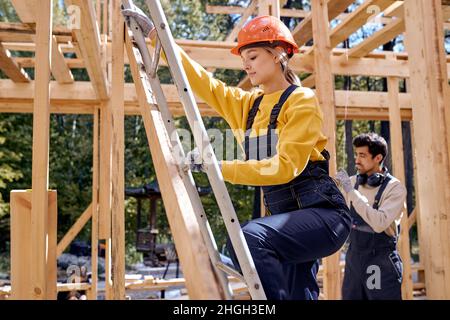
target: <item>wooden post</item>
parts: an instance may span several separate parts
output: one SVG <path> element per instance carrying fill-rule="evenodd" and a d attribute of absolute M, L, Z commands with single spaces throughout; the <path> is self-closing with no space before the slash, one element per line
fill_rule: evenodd
<path fill-rule="evenodd" d="M 101 0 L 96 0 L 96 19 L 98 26 L 98 28 L 101 34 Z"/>
<path fill-rule="evenodd" d="M 99 109 L 96 107 L 93 119 L 94 124 L 93 129 L 93 166 L 92 199 L 92 207 L 91 230 L 91 288 L 89 292 L 89 300 L 97 300 L 98 264 L 98 213 L 99 207 L 98 207 L 99 171 Z"/>
<path fill-rule="evenodd" d="M 269 15 L 274 16 L 280 18 L 280 1 L 278 0 L 252 0 L 254 1 L 258 1 L 258 6 L 259 6 L 258 10 L 258 14 L 261 15 Z"/>
<path fill-rule="evenodd" d="M 124 23 L 120 9 L 121 0 L 112 0 L 113 9 L 112 16 L 113 20 L 112 37 L 112 99 L 112 168 L 111 172 L 112 192 L 111 204 L 112 228 L 112 252 L 113 284 L 113 298 L 116 300 L 125 298 L 125 211 L 124 207 L 125 195 L 124 185 L 125 181 L 124 172 Z"/>
<path fill-rule="evenodd" d="M 419 208 L 422 238 L 421 249 L 425 267 L 427 296 L 430 299 L 450 299 L 450 220 L 448 216 L 450 212 L 450 106 L 450 98 L 444 42 L 443 27 L 443 17 L 440 0 L 410 0 L 404 2 L 411 86 L 411 92 L 413 107 L 413 114 L 414 134 L 416 151 L 418 192 L 420 196 Z"/>
<path fill-rule="evenodd" d="M 112 141 L 111 135 L 112 131 L 111 127 L 112 121 L 111 114 L 112 102 L 110 98 L 109 100 L 101 104 L 100 115 L 100 135 L 99 158 L 100 162 L 99 173 L 99 215 L 98 219 L 99 239 L 104 240 L 105 248 L 105 298 L 108 300 L 113 299 L 112 290 L 112 272 L 111 249 L 111 161 Z M 108 0 L 103 0 L 103 29 L 102 64 L 109 83 L 111 83 L 111 74 L 110 70 L 111 63 L 107 62 L 107 41 L 110 34 L 109 26 L 110 10 L 110 6 Z"/>
<path fill-rule="evenodd" d="M 50 99 L 49 101 L 50 91 L 51 50 L 52 44 L 51 38 L 52 32 L 52 0 L 42 0 L 37 8 L 37 14 L 36 35 L 35 39 L 36 45 L 36 61 L 40 61 L 35 65 L 35 85 L 34 98 L 33 131 L 32 172 L 32 200 L 31 231 L 31 249 L 33 269 L 31 276 L 31 280 L 33 284 L 33 299 L 45 299 L 47 296 L 47 274 L 46 259 L 47 253 L 46 238 L 48 222 L 48 161 L 49 153 Z"/>
<path fill-rule="evenodd" d="M 324 133 L 328 139 L 327 149 L 332 157 L 329 162 L 330 168 L 330 175 L 334 176 L 336 172 L 336 158 L 335 135 L 336 116 L 335 111 L 334 88 L 334 78 L 331 71 L 331 49 L 329 33 L 329 24 L 327 4 L 327 0 L 311 0 L 312 14 L 312 20 L 314 44 L 315 44 L 314 61 L 315 68 L 314 73 L 316 81 L 316 93 L 321 108 L 324 114 Z M 340 299 L 341 295 L 341 269 L 339 264 L 340 256 L 340 250 L 334 254 L 324 259 L 323 260 L 323 286 L 326 299 Z"/>
<path fill-rule="evenodd" d="M 399 79 L 394 77 L 388 77 L 387 81 L 388 87 L 389 114 L 390 122 L 391 149 L 393 170 L 394 176 L 400 180 L 405 185 L 404 155 L 403 152 L 402 125 L 399 102 Z M 411 269 L 410 244 L 409 235 L 408 211 L 404 205 L 403 215 L 401 219 L 400 229 L 399 248 L 400 254 L 403 261 L 403 271 L 402 298 L 405 300 L 413 300 L 413 289 Z"/>
<path fill-rule="evenodd" d="M 102 29 L 102 34 L 107 35 L 109 34 L 108 27 L 108 0 L 103 0 L 103 12 Z"/>
<path fill-rule="evenodd" d="M 32 192 L 23 190 L 13 190 L 10 197 L 11 217 L 11 250 L 11 298 L 15 300 L 30 300 L 35 299 L 34 286 L 32 282 L 32 274 L 35 270 L 34 258 L 32 252 L 32 245 L 34 241 L 31 234 L 32 209 L 31 211 Z M 48 207 L 47 218 L 48 224 L 46 237 L 48 237 L 47 249 L 48 255 L 46 259 L 46 294 L 45 299 L 56 299 L 57 295 L 57 267 L 56 258 L 57 206 L 57 191 L 48 191 L 47 195 Z"/>
<path fill-rule="evenodd" d="M 110 255 L 111 223 L 111 127 L 111 115 L 110 110 L 111 106 L 110 101 L 101 104 L 100 115 L 99 160 L 101 164 L 99 167 L 99 180 L 98 217 L 98 226 L 99 240 L 105 240 L 105 293 L 106 299 L 110 299 L 111 285 L 112 287 L 111 276 L 111 259 Z"/>
<path fill-rule="evenodd" d="M 415 146 L 416 146 L 414 138 L 414 128 L 415 127 L 411 126 L 411 135 L 413 150 L 412 149 L 413 159 L 414 183 L 415 189 L 415 206 L 414 211 L 416 214 L 416 221 L 418 238 L 419 248 L 419 264 L 424 265 L 425 255 L 428 253 L 426 248 L 427 242 L 423 239 L 422 226 L 420 219 L 421 216 L 420 211 L 420 196 L 418 192 L 417 193 L 418 188 L 417 169 L 417 162 L 416 158 L 417 158 L 415 150 L 416 150 Z M 424 269 L 417 271 L 418 282 L 423 282 L 425 285 L 426 290 L 426 286 L 425 277 L 426 277 Z"/>

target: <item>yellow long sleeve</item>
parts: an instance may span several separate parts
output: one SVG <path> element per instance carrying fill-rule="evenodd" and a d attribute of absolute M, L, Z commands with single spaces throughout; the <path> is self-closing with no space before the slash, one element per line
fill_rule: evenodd
<path fill-rule="evenodd" d="M 188 56 L 182 49 L 178 47 L 182 62 L 190 84 L 195 95 L 201 99 L 207 104 L 216 110 L 226 121 L 232 129 L 243 129 L 245 125 L 249 110 L 257 96 L 249 92 L 236 87 L 227 86 L 224 82 L 214 78 L 200 65 L 188 57 Z"/>
<path fill-rule="evenodd" d="M 302 172 L 309 161 L 325 160 L 320 153 L 325 147 L 327 139 L 322 133 L 322 112 L 313 91 L 307 88 L 299 87 L 293 92 L 285 103 L 278 117 L 277 126 L 279 137 L 277 147 L 277 154 L 269 159 L 244 161 L 240 160 L 222 161 L 222 172 L 225 180 L 235 184 L 253 185 L 258 186 L 282 184 L 290 181 Z M 221 81 L 213 78 L 204 68 L 190 58 L 180 47 L 179 54 L 194 94 L 217 111 L 227 122 L 232 129 L 241 129 L 244 133 L 250 108 L 261 92 L 250 92 L 234 87 L 230 87 Z M 266 134 L 272 108 L 278 101 L 283 91 L 278 91 L 264 96 L 254 122 L 251 136 Z M 242 144 L 242 136 L 236 136 L 238 142 Z"/>

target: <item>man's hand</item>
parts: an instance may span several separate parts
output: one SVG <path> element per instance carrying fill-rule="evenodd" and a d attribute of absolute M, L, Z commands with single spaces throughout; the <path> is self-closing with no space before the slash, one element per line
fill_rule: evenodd
<path fill-rule="evenodd" d="M 348 174 L 345 170 L 342 169 L 338 171 L 335 178 L 342 186 L 342 187 L 346 193 L 350 192 L 353 188 L 350 178 Z"/>
<path fill-rule="evenodd" d="M 155 28 L 154 25 L 148 16 L 138 7 L 132 4 L 132 8 L 128 9 L 122 9 L 122 14 L 126 17 L 132 17 L 134 18 L 141 29 L 145 36 L 147 36 L 151 38 L 153 36 L 154 38 L 154 32 L 153 32 Z"/>

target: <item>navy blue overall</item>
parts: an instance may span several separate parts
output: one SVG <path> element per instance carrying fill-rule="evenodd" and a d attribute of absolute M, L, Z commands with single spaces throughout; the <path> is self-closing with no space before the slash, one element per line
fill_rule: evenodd
<path fill-rule="evenodd" d="M 397 236 L 389 236 L 385 232 L 377 233 L 358 215 L 353 206 L 350 208 L 353 221 L 353 225 L 349 240 L 350 244 L 346 256 L 345 272 L 342 291 L 343 300 L 401 300 L 402 267 L 402 261 L 396 249 L 397 240 Z M 391 175 L 387 174 L 380 187 L 375 197 L 373 208 L 378 210 L 381 197 L 387 185 L 391 179 Z M 354 188 L 358 190 L 359 185 L 357 181 Z"/>
<path fill-rule="evenodd" d="M 270 215 L 252 220 L 242 225 L 243 232 L 266 294 L 268 300 L 318 300 L 319 290 L 316 277 L 319 264 L 318 259 L 331 255 L 341 248 L 349 234 L 351 226 L 351 218 L 344 198 L 334 182 L 330 177 L 328 171 L 328 164 L 329 154 L 325 149 L 322 153 L 327 160 L 321 161 L 309 162 L 301 174 L 290 182 L 285 184 L 262 187 L 264 194 L 264 203 Z M 278 137 L 273 133 L 280 110 L 290 94 L 295 90 L 297 86 L 290 86 L 282 95 L 272 111 L 267 136 L 261 136 L 251 139 L 258 139 L 258 152 L 252 152 L 251 141 L 249 134 L 261 100 L 262 96 L 257 99 L 249 114 L 245 144 L 247 159 L 255 159 L 254 154 L 258 160 L 264 158 L 259 155 L 266 152 L 268 157 L 272 157 L 272 151 L 276 151 L 276 144 Z M 229 242 L 228 247 L 234 265 L 240 270 L 237 258 Z"/>

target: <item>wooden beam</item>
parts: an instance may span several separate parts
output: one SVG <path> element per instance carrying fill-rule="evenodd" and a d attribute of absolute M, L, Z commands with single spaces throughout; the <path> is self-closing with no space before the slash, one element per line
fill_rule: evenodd
<path fill-rule="evenodd" d="M 413 106 L 415 150 L 417 165 L 418 191 L 420 195 L 419 210 L 421 226 L 420 230 L 422 234 L 421 250 L 425 250 L 423 255 L 426 277 L 427 299 L 450 299 L 450 228 L 448 215 L 450 211 L 450 138 L 450 96 L 445 59 L 444 39 L 442 27 L 443 19 L 440 0 L 407 0 L 405 4 L 405 14 L 407 41 L 411 74 L 411 91 Z"/>
<path fill-rule="evenodd" d="M 95 12 L 92 1 L 80 0 L 66 0 L 66 5 L 75 5 L 80 8 L 81 16 L 80 29 L 72 29 L 77 42 L 80 47 L 81 53 L 89 75 L 90 80 L 99 99 L 104 100 L 108 100 L 109 90 L 105 71 L 101 63 L 100 37 L 98 27 L 95 18 Z"/>
<path fill-rule="evenodd" d="M 210 5 L 206 5 L 206 12 L 210 14 L 238 14 L 242 15 L 246 11 L 248 7 L 234 6 L 228 6 Z M 289 17 L 304 18 L 311 13 L 308 11 L 297 9 L 283 9 L 280 2 L 280 17 Z M 257 2 L 257 0 L 254 1 Z"/>
<path fill-rule="evenodd" d="M 51 113 L 94 114 L 94 107 L 100 107 L 102 112 L 101 119 L 101 128 L 111 121 L 103 118 L 107 108 L 97 98 L 93 89 L 89 82 L 76 82 L 72 84 L 62 85 L 53 80 L 50 85 L 51 91 Z M 389 104 L 387 93 L 377 92 L 353 91 L 335 90 L 335 102 L 337 107 L 338 117 L 344 114 L 343 108 L 347 108 L 350 115 L 354 110 L 362 110 L 359 118 L 364 117 L 364 113 L 368 111 L 367 120 L 375 115 L 368 110 L 379 113 L 376 119 L 388 119 L 387 111 Z M 2 79 L 0 83 L 0 112 L 32 113 L 34 91 L 33 84 L 17 84 L 8 79 Z M 139 115 L 138 100 L 134 84 L 125 83 L 125 112 L 129 115 Z M 173 115 L 179 116 L 184 114 L 176 89 L 174 85 L 163 85 L 163 90 Z M 399 96 L 402 113 L 407 112 L 404 116 L 411 113 L 411 101 L 410 94 L 401 93 Z M 196 100 L 203 116 L 217 116 L 216 112 L 201 100 Z M 110 161 L 102 158 L 100 170 L 101 179 L 107 175 L 103 170 Z M 103 139 L 99 145 L 103 148 L 101 154 L 105 153 Z"/>
<path fill-rule="evenodd" d="M 389 61 L 384 59 L 364 58 L 350 58 L 344 62 L 342 59 L 343 51 L 341 55 L 331 57 L 332 74 L 349 75 L 357 75 L 376 76 L 383 77 L 388 76 L 409 77 L 408 63 L 404 60 Z M 213 48 L 183 47 L 189 56 L 206 68 L 210 67 L 215 68 L 223 68 L 237 70 L 242 70 L 242 63 L 238 57 L 231 55 L 227 49 Z M 303 72 L 311 74 L 314 70 L 314 59 L 313 55 L 296 54 L 290 61 L 290 65 L 294 72 L 299 73 Z"/>
<path fill-rule="evenodd" d="M 206 5 L 206 12 L 212 14 L 242 14 L 246 9 L 245 7 L 237 6 L 228 6 L 210 5 Z M 306 18 L 312 13 L 309 11 L 298 9 L 284 9 L 282 4 L 280 2 L 280 16 L 283 17 Z M 396 10 L 390 10 L 389 12 L 388 18 L 383 17 L 380 19 L 382 23 L 389 23 L 391 19 L 389 17 L 395 16 Z M 345 8 L 341 10 L 336 10 L 338 13 L 333 19 L 343 20 L 349 14 L 343 13 L 339 14 L 340 13 L 338 12 L 343 12 Z M 402 2 L 401 0 L 396 2 Z"/>
<path fill-rule="evenodd" d="M 36 59 L 32 57 L 16 57 L 12 59 L 19 67 L 24 68 L 34 68 L 36 64 Z M 74 59 L 70 58 L 69 59 L 65 59 L 63 62 L 61 59 L 61 63 L 64 62 L 64 64 L 69 68 L 67 69 L 80 68 L 85 68 L 84 60 L 75 58 Z M 65 83 L 69 83 L 71 82 L 67 82 Z M 66 77 L 65 74 L 64 77 Z M 53 74 L 53 69 L 52 72 Z"/>
<path fill-rule="evenodd" d="M 354 11 L 347 16 L 346 19 L 339 24 L 331 31 L 330 38 L 330 44 L 332 48 L 336 47 L 339 44 L 348 38 L 352 34 L 358 30 L 362 26 L 367 23 L 369 18 L 374 14 L 370 9 L 374 7 L 378 9 L 380 13 L 383 11 L 393 3 L 393 0 L 366 0 Z"/>
<path fill-rule="evenodd" d="M 396 53 L 397 61 L 389 61 L 385 59 L 385 55 L 393 52 L 380 51 L 369 53 L 364 59 L 351 58 L 347 61 L 343 61 L 342 57 L 345 56 L 345 50 L 341 49 L 334 49 L 332 59 L 332 69 L 334 74 L 376 76 L 384 77 L 386 76 L 409 77 L 409 71 L 407 63 L 408 57 L 406 53 Z M 178 42 L 182 47 L 192 57 L 206 68 L 213 68 L 242 69 L 242 63 L 239 58 L 228 53 L 233 44 L 208 41 L 200 41 L 178 40 Z M 291 64 L 295 72 L 299 73 L 303 72 L 310 73 L 314 70 L 313 63 L 313 56 L 310 55 L 298 54 L 291 60 Z M 35 58 L 13 58 L 21 67 L 34 67 Z M 84 68 L 83 60 L 79 59 L 66 59 L 69 68 Z M 447 67 L 450 75 L 450 56 L 447 56 Z M 107 62 L 111 62 L 110 48 L 109 50 Z M 15 43 L 11 47 L 18 47 Z M 128 63 L 127 58 L 124 63 Z M 307 50 L 304 46 L 303 51 Z M 307 47 L 308 50 L 313 47 Z M 28 45 L 26 48 L 31 49 Z"/>
<path fill-rule="evenodd" d="M 38 8 L 38 1 L 36 0 L 11 0 L 11 2 L 18 16 L 23 23 L 36 23 L 36 15 Z"/>
<path fill-rule="evenodd" d="M 396 1 L 392 3 L 389 7 L 384 10 L 383 15 L 385 17 L 391 17 L 404 18 L 404 5 L 403 7 L 404 2 L 403 0 L 401 1 Z"/>
<path fill-rule="evenodd" d="M 37 9 L 36 40 L 36 59 L 41 62 L 35 67 L 35 91 L 33 121 L 32 178 L 32 214 L 31 221 L 32 253 L 34 268 L 31 277 L 33 285 L 33 299 L 45 299 L 47 295 L 47 272 L 46 259 L 47 253 L 46 239 L 48 218 L 47 214 L 48 210 L 48 200 L 47 196 L 48 184 L 48 168 L 50 119 L 49 115 L 50 94 L 49 89 L 51 62 L 52 9 L 52 0 L 42 0 Z"/>
<path fill-rule="evenodd" d="M 389 102 L 390 134 L 390 142 L 393 171 L 394 176 L 405 186 L 404 154 L 403 151 L 402 125 L 398 94 L 399 96 L 399 79 L 392 77 L 387 78 Z M 413 291 L 411 265 L 410 246 L 409 234 L 408 213 L 406 206 L 406 203 L 404 204 L 400 225 L 399 250 L 403 263 L 403 265 L 402 300 L 413 300 Z"/>
<path fill-rule="evenodd" d="M 330 167 L 330 176 L 336 175 L 336 119 L 335 108 L 334 85 L 334 79 L 331 69 L 331 53 L 329 29 L 329 21 L 327 4 L 327 0 L 311 0 L 312 14 L 312 27 L 315 46 L 315 53 L 314 58 L 316 85 L 316 93 L 319 104 L 324 114 L 323 131 L 328 140 L 326 148 L 329 152 L 331 156 L 329 161 Z M 326 299 L 331 300 L 340 299 L 341 293 L 341 288 L 340 284 L 341 274 L 339 266 L 340 250 L 332 255 L 323 259 L 324 271 L 323 288 Z"/>
<path fill-rule="evenodd" d="M 302 46 L 308 42 L 313 38 L 312 25 L 312 15 L 307 16 L 300 24 L 295 27 L 293 31 L 293 35 L 297 45 Z M 352 0 L 330 0 L 327 5 L 328 9 L 328 18 L 330 21 L 334 19 L 346 9 L 355 1 Z"/>
<path fill-rule="evenodd" d="M 444 22 L 450 20 L 450 5 L 448 6 L 444 6 L 442 7 L 443 13 L 443 18 Z"/>
<path fill-rule="evenodd" d="M 76 237 L 90 219 L 92 216 L 92 212 L 93 208 L 91 203 L 88 207 L 80 216 L 77 220 L 66 233 L 64 236 L 59 242 L 57 246 L 56 252 L 58 258 Z"/>
<path fill-rule="evenodd" d="M 35 45 L 34 43 L 14 42 L 5 42 L 1 44 L 5 47 L 5 49 L 11 50 L 20 51 L 35 52 Z M 73 43 L 69 42 L 70 43 L 59 43 L 59 47 L 60 47 L 62 53 L 76 53 L 76 47 Z"/>
<path fill-rule="evenodd" d="M 394 20 L 382 29 L 376 32 L 356 46 L 349 50 L 348 56 L 355 57 L 363 57 L 375 49 L 391 40 L 396 37 L 400 34 L 404 32 L 405 26 L 403 18 L 396 19 L 392 19 Z"/>
<path fill-rule="evenodd" d="M 124 21 L 122 17 L 120 6 L 121 0 L 112 0 L 113 9 L 112 14 L 113 23 L 112 28 L 112 95 L 111 99 L 112 109 L 112 121 L 111 125 L 112 133 L 111 198 L 112 236 L 112 271 L 113 277 L 112 298 L 115 300 L 125 300 L 125 210 L 124 206 L 125 198 L 125 180 L 124 151 L 125 147 L 124 142 L 124 38 Z"/>
<path fill-rule="evenodd" d="M 380 120 L 389 121 L 388 108 L 383 107 L 353 106 L 346 106 L 344 101 L 341 106 L 336 106 L 336 118 L 339 120 Z M 97 105 L 69 104 L 65 103 L 61 104 L 56 103 L 51 105 L 51 114 L 93 114 Z M 33 109 L 33 103 L 20 101 L 0 101 L 0 113 L 32 113 Z M 125 115 L 132 116 L 140 115 L 140 110 L 135 101 L 125 105 Z M 174 104 L 169 104 L 169 109 L 174 117 L 186 116 L 181 104 L 176 103 Z M 217 112 L 204 104 L 200 104 L 199 110 L 202 116 L 207 117 L 215 117 L 219 116 Z M 406 107 L 401 110 L 402 121 L 412 121 L 412 111 L 410 107 Z"/>
<path fill-rule="evenodd" d="M 52 44 L 52 73 L 54 77 L 58 82 L 62 84 L 67 83 L 73 83 L 74 79 L 72 74 L 65 60 L 65 58 L 58 44 L 55 35 L 52 38 L 53 43 Z"/>
<path fill-rule="evenodd" d="M 244 13 L 246 9 L 245 7 L 237 6 L 227 6 L 211 5 L 207 4 L 206 7 L 206 13 L 211 14 L 242 14 Z"/>
<path fill-rule="evenodd" d="M 0 68 L 9 78 L 15 82 L 29 82 L 30 80 L 28 74 L 12 59 L 9 51 L 3 47 L 3 46 L 0 42 Z"/>
<path fill-rule="evenodd" d="M 18 35 L 22 34 L 26 34 L 31 36 L 35 36 L 35 27 L 36 19 L 33 23 L 12 22 L 0 22 L 0 30 L 4 32 L 8 32 L 15 33 Z M 56 25 L 52 27 L 52 34 L 56 36 L 62 38 L 58 38 L 58 42 L 63 42 L 68 43 L 72 38 L 72 34 L 70 29 L 65 26 L 61 25 Z M 64 41 L 60 39 L 67 39 Z"/>
<path fill-rule="evenodd" d="M 200 227 L 194 212 L 195 207 L 191 201 L 189 193 L 181 175 L 179 167 L 172 151 L 172 144 L 169 133 L 160 112 L 152 102 L 151 91 L 147 77 L 142 67 L 142 59 L 138 49 L 131 43 L 130 34 L 126 33 L 126 46 L 132 73 L 138 95 L 139 102 L 157 178 L 163 199 L 169 223 L 186 280 L 186 285 L 190 299 L 220 299 L 224 297 L 208 256 L 206 244 L 200 232 Z"/>

